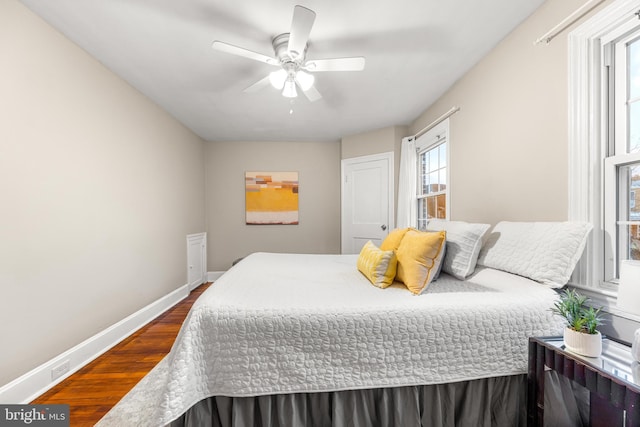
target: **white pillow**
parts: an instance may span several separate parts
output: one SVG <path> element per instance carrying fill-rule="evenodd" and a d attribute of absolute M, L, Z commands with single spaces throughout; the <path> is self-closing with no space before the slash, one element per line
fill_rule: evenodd
<path fill-rule="evenodd" d="M 479 255 L 478 264 L 520 275 L 554 287 L 561 287 L 567 283 L 584 249 L 588 235 L 592 228 L 591 223 L 581 222 L 499 222 L 489 236 Z"/>
<path fill-rule="evenodd" d="M 450 221 L 438 219 L 429 220 L 426 227 L 427 231 L 446 231 L 446 251 L 442 267 L 443 271 L 461 280 L 463 280 L 474 272 L 478 256 L 482 246 L 482 239 L 490 226 L 489 224 L 476 224 L 459 221 Z"/>

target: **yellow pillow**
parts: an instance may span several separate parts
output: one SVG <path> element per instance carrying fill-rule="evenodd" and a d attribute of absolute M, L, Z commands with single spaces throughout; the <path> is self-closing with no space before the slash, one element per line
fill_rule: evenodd
<path fill-rule="evenodd" d="M 372 284 L 381 288 L 386 288 L 393 282 L 396 274 L 397 263 L 397 259 L 394 251 L 382 251 L 369 240 L 364 246 L 361 251 L 357 261 L 357 267 L 359 271 L 363 273 Z"/>
<path fill-rule="evenodd" d="M 380 245 L 380 249 L 385 251 L 392 250 L 397 250 L 400 245 L 402 239 L 407 232 L 411 228 L 396 228 L 389 233 Z"/>
<path fill-rule="evenodd" d="M 432 232 L 423 232 L 415 230 L 409 230 L 404 236 L 396 252 L 398 262 L 396 280 L 403 282 L 412 293 L 417 295 L 424 291 L 433 279 L 442 260 L 442 255 L 446 237 L 446 231 Z"/>

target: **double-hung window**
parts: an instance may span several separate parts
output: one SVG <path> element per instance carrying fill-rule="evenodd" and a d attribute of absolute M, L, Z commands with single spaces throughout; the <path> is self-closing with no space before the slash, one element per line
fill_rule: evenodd
<path fill-rule="evenodd" d="M 449 194 L 448 177 L 448 119 L 416 140 L 417 158 L 417 229 L 425 229 L 429 219 L 437 218 L 448 219 Z"/>
<path fill-rule="evenodd" d="M 640 24 L 637 28 L 632 28 L 605 45 L 603 50 L 605 71 L 607 123 L 605 135 L 607 139 L 604 167 L 604 231 L 606 237 L 604 250 L 604 283 L 615 283 L 619 276 L 619 262 L 625 259 L 640 260 L 640 239 L 638 239 L 640 224 L 640 203 L 636 203 L 636 194 L 640 197 Z"/>
<path fill-rule="evenodd" d="M 570 116 L 569 127 L 569 220 L 590 221 L 594 227 L 584 255 L 575 272 L 571 283 L 608 294 L 617 290 L 620 262 L 627 259 L 640 260 L 640 22 L 636 13 L 640 5 L 640 0 L 618 0 L 589 19 L 569 35 L 570 74 L 569 89 Z"/>

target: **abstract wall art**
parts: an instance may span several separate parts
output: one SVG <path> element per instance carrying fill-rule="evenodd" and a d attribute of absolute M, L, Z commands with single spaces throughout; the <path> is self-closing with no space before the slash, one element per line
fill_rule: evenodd
<path fill-rule="evenodd" d="M 298 224 L 298 199 L 299 193 L 298 172 L 245 172 L 245 200 L 246 224 Z"/>

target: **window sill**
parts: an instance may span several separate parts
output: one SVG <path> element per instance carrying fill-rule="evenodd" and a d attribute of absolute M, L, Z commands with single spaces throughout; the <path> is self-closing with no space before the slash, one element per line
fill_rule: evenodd
<path fill-rule="evenodd" d="M 640 315 L 620 310 L 617 307 L 617 292 L 609 290 L 593 288 L 579 285 L 569 284 L 571 288 L 577 289 L 591 300 L 596 308 L 601 307 L 603 311 L 619 317 L 625 318 L 636 322 L 640 322 Z"/>

